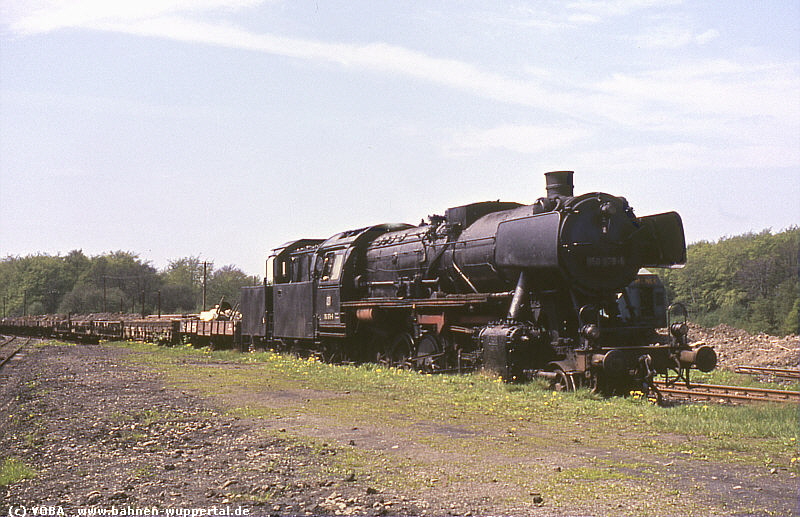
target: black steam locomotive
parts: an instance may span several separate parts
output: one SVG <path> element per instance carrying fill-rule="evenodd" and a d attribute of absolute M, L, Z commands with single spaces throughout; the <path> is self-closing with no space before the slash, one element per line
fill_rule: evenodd
<path fill-rule="evenodd" d="M 546 173 L 547 195 L 531 205 L 494 201 L 477 203 L 448 209 L 444 216 L 434 215 L 418 226 L 383 224 L 340 233 L 326 240 L 302 239 L 283 244 L 268 259 L 265 286 L 243 288 L 241 334 L 245 340 L 267 342 L 276 347 L 316 349 L 331 359 L 379 362 L 441 371 L 478 366 L 511 381 L 543 376 L 559 390 L 585 385 L 608 392 L 648 386 L 654 375 L 673 373 L 687 381 L 690 367 L 710 372 L 716 365 L 716 355 L 711 347 L 690 348 L 686 335 L 685 311 L 668 311 L 663 284 L 643 268 L 673 266 L 685 263 L 686 251 L 682 221 L 676 212 L 637 217 L 625 198 L 595 192 L 574 197 L 571 170 Z M 669 335 L 659 335 L 655 329 L 669 327 Z"/>

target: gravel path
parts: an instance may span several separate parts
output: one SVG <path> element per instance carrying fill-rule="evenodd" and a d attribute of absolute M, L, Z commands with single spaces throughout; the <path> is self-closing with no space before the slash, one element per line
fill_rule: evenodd
<path fill-rule="evenodd" d="M 358 482 L 326 475 L 325 452 L 279 440 L 262 431 L 262 421 L 228 416 L 195 395 L 164 387 L 157 374 L 137 368 L 123 359 L 125 349 L 95 346 L 44 346 L 32 347 L 11 362 L 0 378 L 0 457 L 15 456 L 37 470 L 37 477 L 0 490 L 0 512 L 8 505 L 33 505 L 61 506 L 68 513 L 80 508 L 132 508 L 148 506 L 207 509 L 243 506 L 251 514 L 332 514 L 350 509 L 349 513 L 396 514 L 420 512 L 411 502 L 378 493 Z"/>

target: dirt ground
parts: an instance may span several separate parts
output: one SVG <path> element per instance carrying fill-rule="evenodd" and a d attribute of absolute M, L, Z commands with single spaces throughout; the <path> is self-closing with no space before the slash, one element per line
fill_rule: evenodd
<path fill-rule="evenodd" d="M 239 510 L 258 515 L 619 515 L 625 509 L 587 504 L 568 512 L 541 505 L 539 494 L 531 493 L 527 504 L 511 507 L 502 503 L 504 486 L 495 479 L 443 490 L 432 489 L 416 493 L 396 493 L 369 480 L 328 469 L 328 459 L 336 450 L 308 446 L 280 437 L 283 432 L 304 432 L 315 439 L 379 450 L 400 450 L 413 455 L 417 444 L 393 437 L 383 428 L 328 426 L 310 417 L 293 421 L 239 418 L 226 414 L 223 400 L 201 398 L 198 394 L 166 386 L 159 374 L 126 360 L 127 349 L 97 345 L 44 345 L 27 348 L 0 371 L 0 457 L 16 456 L 39 471 L 36 477 L 0 489 L 0 514 L 22 506 L 46 505 L 60 507 L 70 516 L 82 508 L 140 508 L 148 506 L 205 509 L 208 513 Z M 759 515 L 790 515 L 797 511 L 797 479 L 786 472 L 771 473 L 763 469 L 676 460 L 655 467 L 657 472 L 682 472 L 675 490 L 693 494 L 702 486 L 710 505 L 727 508 L 726 515 L 751 515 L 754 507 Z M 556 451 L 531 451 L 530 461 L 545 460 L 558 470 L 576 460 Z M 258 393 L 259 397 L 271 397 L 274 404 L 291 403 L 326 393 Z M 445 429 L 433 422 L 422 432 L 449 433 L 455 440 L 463 429 Z M 588 449 L 580 454 L 611 454 Z M 220 367 L 239 368 L 243 366 L 222 363 Z"/>
<path fill-rule="evenodd" d="M 797 367 L 800 360 L 800 335 L 791 335 L 780 337 L 761 333 L 757 334 L 750 334 L 746 331 L 722 324 L 711 328 L 704 328 L 690 323 L 689 339 L 694 343 L 703 342 L 713 346 L 717 354 L 719 367 L 732 370 L 737 366 L 749 366 L 786 368 Z"/>
<path fill-rule="evenodd" d="M 0 379 L 0 451 L 10 451 L 38 469 L 37 477 L 0 490 L 0 500 L 7 505 L 56 505 L 68 510 L 83 507 L 140 507 L 153 505 L 181 508 L 236 508 L 242 493 L 249 495 L 246 507 L 256 514 L 326 513 L 325 502 L 338 509 L 337 503 L 345 501 L 335 481 L 314 473 L 321 464 L 319 456 L 306 448 L 264 435 L 259 420 L 228 417 L 211 404 L 193 395 L 164 387 L 158 375 L 123 361 L 124 349 L 92 345 L 31 347 L 14 359 Z M 378 510 L 380 496 L 362 500 Z"/>

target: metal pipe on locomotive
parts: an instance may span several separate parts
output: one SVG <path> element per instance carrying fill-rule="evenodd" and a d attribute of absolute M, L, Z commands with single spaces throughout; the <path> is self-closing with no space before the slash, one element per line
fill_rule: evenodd
<path fill-rule="evenodd" d="M 455 207 L 416 226 L 383 224 L 340 233 L 326 240 L 304 239 L 290 242 L 276 249 L 268 261 L 266 286 L 242 290 L 243 336 L 285 346 L 321 349 L 330 357 L 412 365 L 433 370 L 446 370 L 467 362 L 512 381 L 536 376 L 550 379 L 556 389 L 572 389 L 583 384 L 608 392 L 650 386 L 654 375 L 675 372 L 675 378 L 687 380 L 691 367 L 710 372 L 717 364 L 712 347 L 691 348 L 686 337 L 685 312 L 673 323 L 660 279 L 641 268 L 672 267 L 685 263 L 686 251 L 682 221 L 676 212 L 637 217 L 625 198 L 603 193 L 573 194 L 572 171 L 546 172 L 547 195 L 531 205 L 493 201 Z M 669 326 L 670 336 L 659 336 L 655 329 Z"/>

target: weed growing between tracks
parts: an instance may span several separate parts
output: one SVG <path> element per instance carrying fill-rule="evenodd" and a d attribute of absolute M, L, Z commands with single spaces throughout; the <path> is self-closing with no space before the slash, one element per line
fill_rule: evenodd
<path fill-rule="evenodd" d="M 36 477 L 36 471 L 17 458 L 10 457 L 3 460 L 0 464 L 0 487 L 2 487 L 10 485 L 25 479 L 30 479 Z"/>
<path fill-rule="evenodd" d="M 588 499 L 607 509 L 622 501 L 637 514 L 662 514 L 665 507 L 682 514 L 699 511 L 685 490 L 703 491 L 692 485 L 681 487 L 681 473 L 668 468 L 674 463 L 704 466 L 713 471 L 721 464 L 799 471 L 797 408 L 787 404 L 732 406 L 713 404 L 687 404 L 660 408 L 640 396 L 603 399 L 584 390 L 574 393 L 555 393 L 539 382 L 512 386 L 478 374 L 462 375 L 429 375 L 375 365 L 341 366 L 269 352 L 252 354 L 126 344 L 134 353 L 131 359 L 163 371 L 171 384 L 217 398 L 236 416 L 265 418 L 265 428 L 329 455 L 327 464 L 331 474 L 411 493 L 437 490 L 445 494 L 468 488 L 514 505 L 520 501 L 535 501 L 535 494 L 545 494 L 548 506 L 568 508 Z M 348 437 L 357 435 L 356 430 L 369 430 L 372 438 L 354 438 L 354 446 L 348 444 Z"/>
<path fill-rule="evenodd" d="M 703 383 L 708 384 L 751 387 L 786 390 L 800 391 L 800 382 L 784 379 L 785 380 L 764 381 L 759 378 L 766 379 L 771 377 L 767 375 L 762 375 L 742 374 L 727 370 L 715 370 L 708 373 L 696 371 L 692 371 L 691 382 L 699 384 Z"/>

